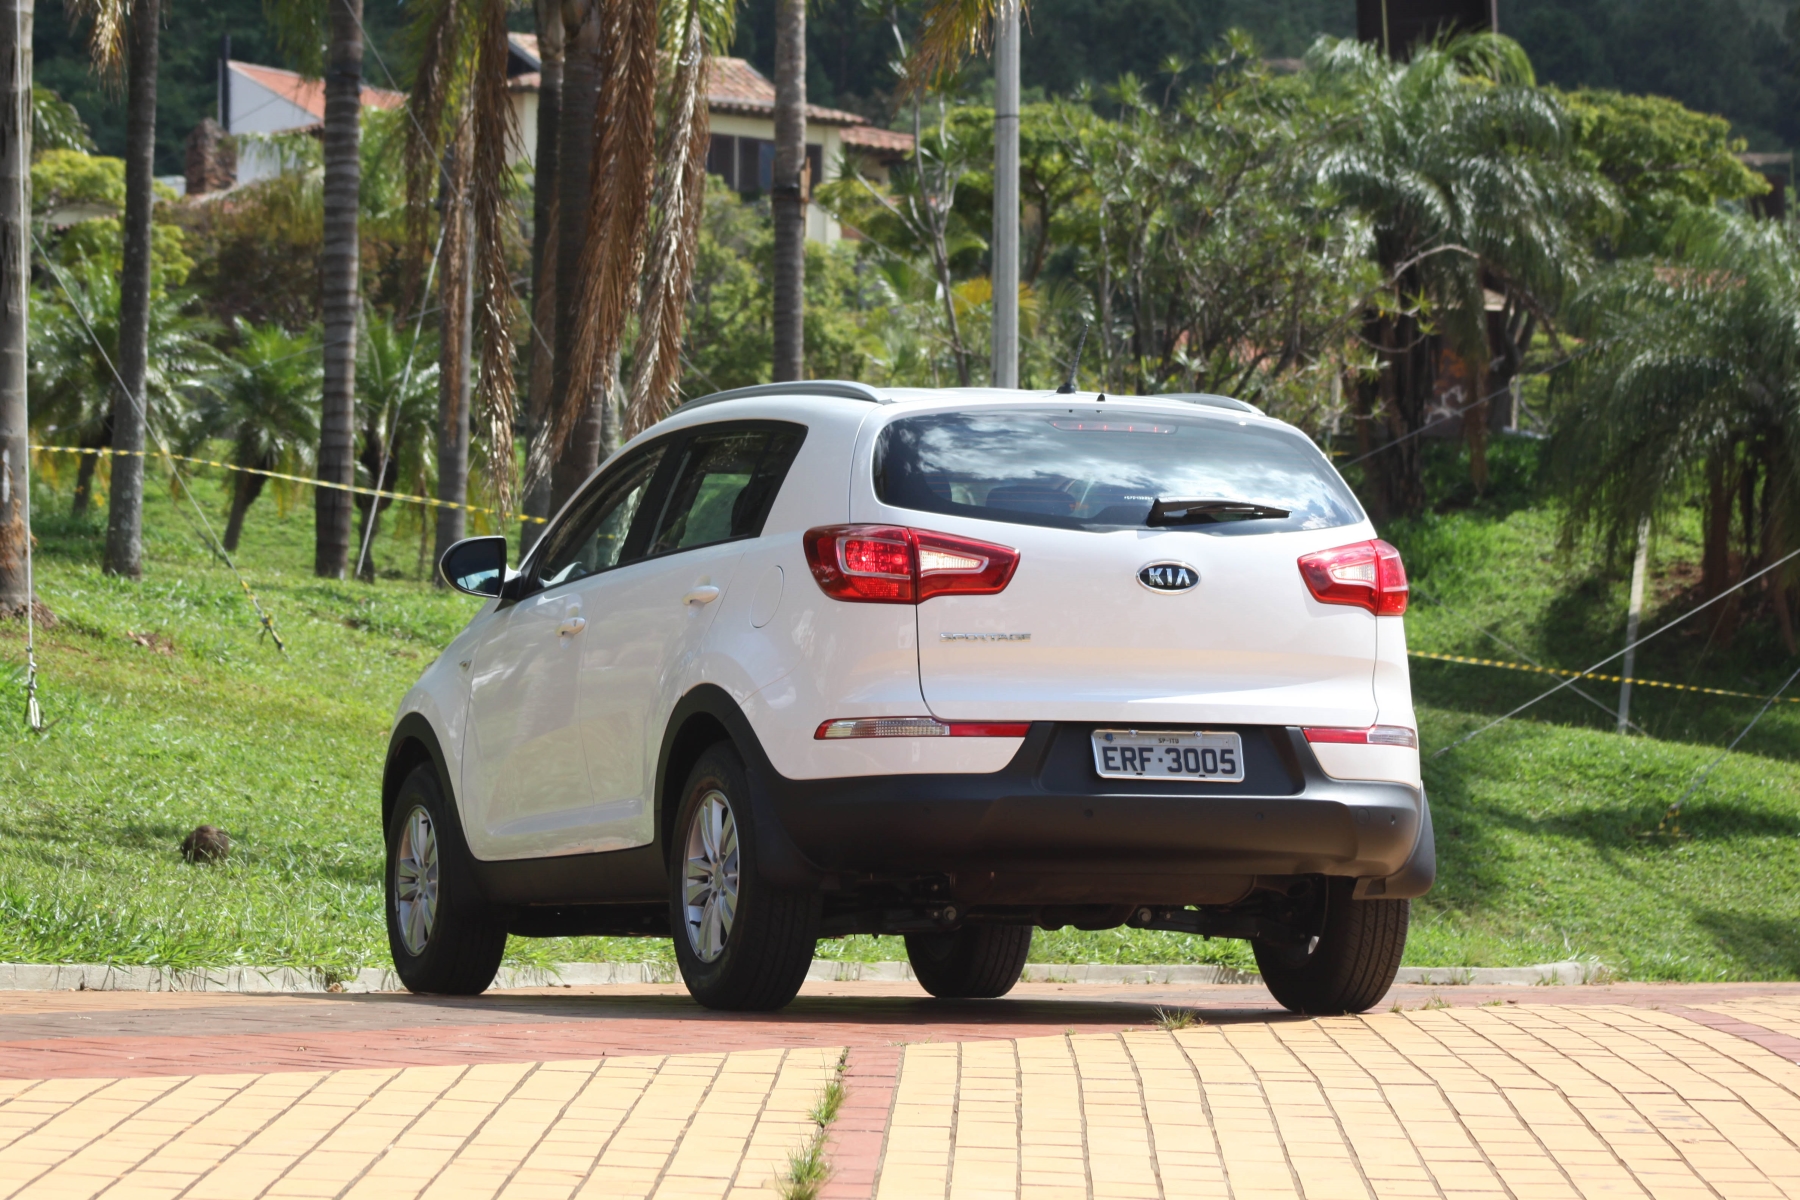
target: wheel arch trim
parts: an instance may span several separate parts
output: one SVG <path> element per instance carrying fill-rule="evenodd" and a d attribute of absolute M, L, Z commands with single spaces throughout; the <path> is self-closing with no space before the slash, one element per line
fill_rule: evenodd
<path fill-rule="evenodd" d="M 779 777 L 746 716 L 728 692 L 714 684 L 700 684 L 688 691 L 676 704 L 666 724 L 655 772 L 654 835 L 667 868 L 674 840 L 672 827 L 680 805 L 680 791 L 694 762 L 705 749 L 721 740 L 729 741 L 742 757 L 748 770 L 751 792 L 747 802 L 752 804 L 762 871 L 781 887 L 815 885 L 825 872 L 806 859 L 786 831 L 768 791 L 768 781 Z"/>
<path fill-rule="evenodd" d="M 381 827 L 384 840 L 393 816 L 393 808 L 400 788 L 408 774 L 419 765 L 429 762 L 436 772 L 440 788 L 460 818 L 460 807 L 456 789 L 438 737 L 428 718 L 422 713 L 415 711 L 403 715 L 397 722 L 391 735 L 383 772 L 381 796 Z"/>

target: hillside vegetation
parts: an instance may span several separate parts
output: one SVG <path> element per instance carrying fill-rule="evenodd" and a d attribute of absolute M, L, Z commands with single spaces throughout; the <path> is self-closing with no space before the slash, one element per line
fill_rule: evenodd
<path fill-rule="evenodd" d="M 317 966 L 335 974 L 387 961 L 380 909 L 379 769 L 393 705 L 476 605 L 416 581 L 417 533 L 405 526 L 376 546 L 385 577 L 375 586 L 311 578 L 311 506 L 252 508 L 239 561 L 288 643 L 280 654 L 263 638 L 236 580 L 213 560 L 158 482 L 147 509 L 146 581 L 129 585 L 100 575 L 101 523 L 68 519 L 68 494 L 39 486 L 37 588 L 59 623 L 39 636 L 42 700 L 54 727 L 41 737 L 24 728 L 19 673 L 13 676 L 0 764 L 0 960 Z M 1566 693 L 1426 764 L 1442 864 L 1438 889 L 1417 905 L 1408 962 L 1427 965 L 1514 965 L 1578 956 L 1601 960 L 1618 976 L 1647 979 L 1800 978 L 1800 705 L 1778 703 L 1671 824 L 1664 812 L 1754 714 L 1757 702 L 1639 688 L 1632 714 L 1653 736 L 1617 737 L 1610 716 Z M 1584 666 L 1621 644 L 1625 602 L 1619 573 L 1580 553 L 1558 554 L 1554 513 L 1524 504 L 1533 446 L 1508 442 L 1496 452 L 1496 484 L 1486 499 L 1384 531 L 1404 550 L 1417 590 L 1408 632 L 1414 649 L 1518 661 L 1521 651 L 1555 666 Z M 1727 640 L 1701 617 L 1655 643 L 1640 660 L 1641 676 L 1767 694 L 1792 668 L 1774 636 L 1750 624 Z M 1551 684 L 1543 676 L 1415 659 L 1422 737 L 1429 754 Z M 1243 944 L 1144 933 L 1039 934 L 1037 961 L 1249 961 Z M 1687 610 L 1697 545 L 1676 533 L 1655 547 L 1652 623 Z M 668 958 L 666 940 L 513 941 L 515 960 Z M 189 867 L 176 850 L 185 832 L 204 821 L 227 829 L 235 848 L 224 866 Z M 823 943 L 822 955 L 898 958 L 897 938 Z M 23 628 L 0 627 L 0 655 L 10 668 L 23 661 Z M 197 487 L 220 525 L 227 497 L 216 481 Z M 1617 685 L 1591 684 L 1594 697 L 1616 703 Z M 1488 626 L 1517 651 L 1482 635 Z"/>

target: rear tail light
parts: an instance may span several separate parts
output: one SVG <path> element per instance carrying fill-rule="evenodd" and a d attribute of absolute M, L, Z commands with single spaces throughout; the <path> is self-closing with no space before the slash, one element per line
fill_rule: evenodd
<path fill-rule="evenodd" d="M 1407 610 L 1408 584 L 1399 550 L 1384 541 L 1376 539 L 1301 556 L 1298 560 L 1300 571 L 1312 595 L 1322 603 L 1360 606 L 1379 616 L 1399 616 Z"/>
<path fill-rule="evenodd" d="M 815 740 L 835 740 L 851 738 L 917 737 L 1000 737 L 1023 738 L 1029 732 L 1029 723 L 947 722 L 929 717 L 891 717 L 885 718 L 842 719 L 822 723 L 815 732 Z"/>
<path fill-rule="evenodd" d="M 844 525 L 810 529 L 804 536 L 805 554 L 814 577 L 825 594 L 844 601 L 916 604 L 938 594 L 996 594 L 1006 587 L 1018 565 L 1020 554 L 1012 548 L 960 537 L 904 527 L 868 525 Z"/>
<path fill-rule="evenodd" d="M 1304 736 L 1309 743 L 1327 743 L 1393 746 L 1416 749 L 1418 744 L 1415 730 L 1402 726 L 1377 725 L 1366 728 L 1304 728 Z"/>

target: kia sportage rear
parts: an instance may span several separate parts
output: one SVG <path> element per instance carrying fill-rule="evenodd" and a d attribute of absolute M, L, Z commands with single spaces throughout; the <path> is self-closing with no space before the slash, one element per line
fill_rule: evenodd
<path fill-rule="evenodd" d="M 1018 980 L 1035 929 L 1129 927 L 1248 939 L 1275 998 L 1301 1012 L 1363 1010 L 1387 991 L 1404 949 L 1409 899 L 1430 886 L 1435 863 L 1405 662 L 1405 573 L 1335 470 L 1305 435 L 1238 402 L 1205 395 L 1140 398 L 809 383 L 748 389 L 692 403 L 624 448 L 571 500 L 515 573 L 494 538 L 462 543 L 445 556 L 445 577 L 491 601 L 404 704 L 386 774 L 391 940 L 403 980 L 421 990 L 481 990 L 508 932 L 670 935 L 689 990 L 716 1008 L 775 1008 L 795 995 L 819 937 L 901 933 L 918 980 L 937 996 L 1000 996 Z M 430 841 L 430 903 L 420 847 Z"/>

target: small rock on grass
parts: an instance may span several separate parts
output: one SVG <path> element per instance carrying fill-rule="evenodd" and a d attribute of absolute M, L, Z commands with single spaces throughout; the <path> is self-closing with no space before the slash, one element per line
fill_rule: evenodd
<path fill-rule="evenodd" d="M 223 861 L 229 853 L 231 845 L 228 835 L 222 830 L 210 824 L 203 824 L 194 829 L 181 843 L 181 852 L 185 860 L 191 863 L 211 863 Z"/>

